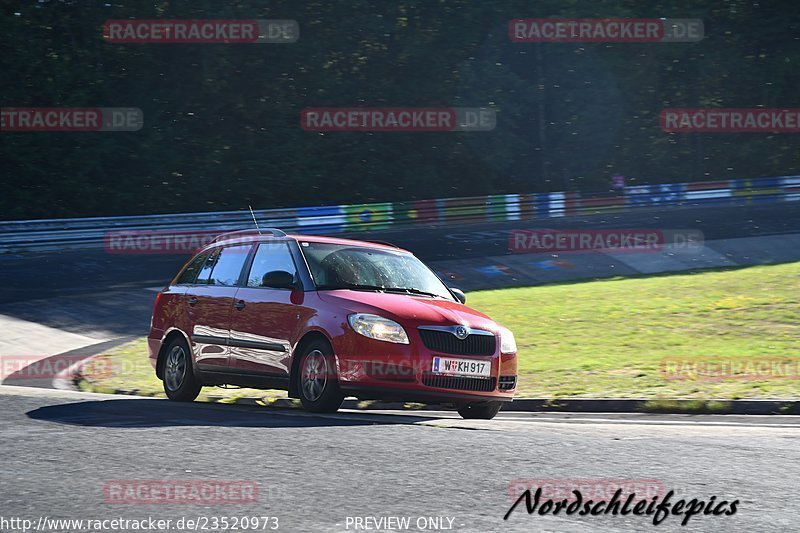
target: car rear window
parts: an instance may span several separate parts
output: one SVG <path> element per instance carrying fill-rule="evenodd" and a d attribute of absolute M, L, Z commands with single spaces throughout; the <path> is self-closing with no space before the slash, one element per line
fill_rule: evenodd
<path fill-rule="evenodd" d="M 177 285 L 193 284 L 196 280 L 201 269 L 211 253 L 211 251 L 207 251 L 197 255 L 194 259 L 193 258 L 180 275 L 176 282 Z"/>
<path fill-rule="evenodd" d="M 213 269 L 219 253 L 219 248 L 217 248 L 212 250 L 203 263 L 201 267 L 198 275 L 195 282 L 197 284 L 209 284 L 210 279 L 211 275 Z"/>

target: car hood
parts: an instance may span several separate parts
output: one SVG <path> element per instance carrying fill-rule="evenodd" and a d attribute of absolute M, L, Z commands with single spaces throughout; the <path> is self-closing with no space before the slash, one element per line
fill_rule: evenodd
<path fill-rule="evenodd" d="M 377 314 L 408 325 L 463 325 L 474 328 L 497 332 L 499 326 L 487 316 L 460 303 L 436 298 L 411 296 L 402 294 L 344 290 L 331 290 L 318 292 L 322 300 L 353 312 Z"/>

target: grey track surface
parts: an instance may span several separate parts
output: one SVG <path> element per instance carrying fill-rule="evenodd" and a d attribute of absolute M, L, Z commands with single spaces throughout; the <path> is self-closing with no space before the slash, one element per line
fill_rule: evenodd
<path fill-rule="evenodd" d="M 452 418 L 452 413 L 399 414 L 349 413 L 326 416 L 242 406 L 170 403 L 162 400 L 0 387 L 0 441 L 4 452 L 0 480 L 2 516 L 82 518 L 177 518 L 184 516 L 272 515 L 280 517 L 281 531 L 344 531 L 346 516 L 455 516 L 454 531 L 646 531 L 654 527 L 646 517 L 544 517 L 516 511 L 506 523 L 502 517 L 510 506 L 509 483 L 517 479 L 656 479 L 681 497 L 740 499 L 739 513 L 731 517 L 695 516 L 686 527 L 679 527 L 677 517 L 669 517 L 655 531 L 797 531 L 796 481 L 800 478 L 799 417 L 608 415 L 502 415 L 491 422 L 466 422 Z M 248 505 L 112 505 L 104 502 L 103 483 L 113 479 L 203 479 L 254 480 L 260 484 L 259 502 Z"/>

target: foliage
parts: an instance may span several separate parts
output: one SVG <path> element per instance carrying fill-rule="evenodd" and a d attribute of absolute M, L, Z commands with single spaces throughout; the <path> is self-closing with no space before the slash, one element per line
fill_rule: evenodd
<path fill-rule="evenodd" d="M 3 184 L 0 218 L 13 219 L 200 211 L 382 201 L 534 191 L 608 189 L 611 174 L 624 174 L 631 184 L 785 175 L 800 172 L 800 147 L 794 134 L 666 134 L 659 129 L 658 114 L 663 107 L 800 107 L 800 13 L 792 0 L 635 2 L 630 0 L 562 0 L 491 2 L 459 0 L 379 2 L 214 1 L 210 0 L 85 2 L 65 0 L 17 1 L 3 3 L 0 95 L 4 106 L 140 107 L 146 124 L 139 132 L 79 133 L 2 133 Z M 299 128 L 299 112 L 306 107 L 339 106 L 490 106 L 498 110 L 498 124 L 493 132 L 421 133 L 314 133 Z M 511 18 L 552 17 L 674 17 L 703 19 L 707 37 L 699 43 L 570 43 L 524 44 L 509 42 L 506 25 Z M 129 18 L 146 19 L 207 18 L 296 19 L 302 30 L 295 44 L 110 44 L 101 39 L 104 20 Z"/>

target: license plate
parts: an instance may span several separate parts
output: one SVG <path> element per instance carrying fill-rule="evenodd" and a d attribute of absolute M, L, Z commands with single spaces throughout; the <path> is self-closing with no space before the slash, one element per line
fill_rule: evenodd
<path fill-rule="evenodd" d="M 491 373 L 491 362 L 477 360 L 440 357 L 433 357 L 432 370 L 435 374 L 472 376 L 480 376 L 489 377 Z"/>

